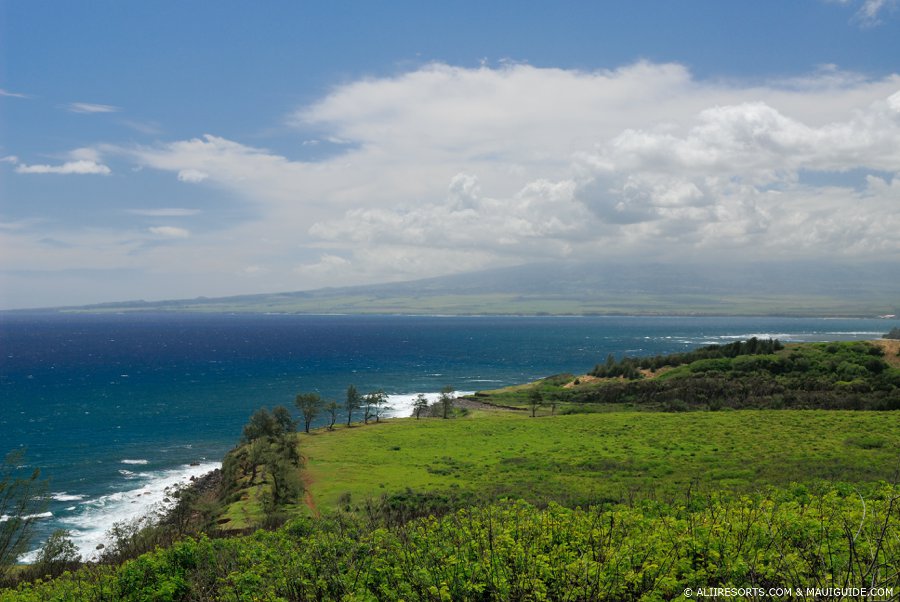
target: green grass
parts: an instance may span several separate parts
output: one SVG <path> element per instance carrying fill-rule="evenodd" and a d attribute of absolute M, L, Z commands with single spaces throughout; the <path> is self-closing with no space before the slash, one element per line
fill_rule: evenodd
<path fill-rule="evenodd" d="M 469 491 L 489 497 L 521 497 L 535 502 L 556 501 L 569 504 L 625 500 L 633 497 L 682 495 L 691 486 L 755 491 L 763 486 L 822 480 L 858 483 L 895 479 L 900 463 L 900 413 L 812 411 L 741 411 L 674 414 L 623 412 L 531 418 L 515 412 L 476 412 L 464 419 L 396 419 L 381 424 L 299 436 L 299 441 L 314 505 L 322 511 L 362 500 L 412 489 L 416 491 Z"/>

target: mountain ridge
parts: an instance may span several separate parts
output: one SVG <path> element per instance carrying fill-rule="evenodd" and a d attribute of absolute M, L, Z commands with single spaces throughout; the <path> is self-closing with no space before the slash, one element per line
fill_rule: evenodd
<path fill-rule="evenodd" d="M 635 264 L 587 262 L 545 262 L 392 283 L 188 299 L 113 302 L 60 308 L 69 311 L 196 311 L 215 312 L 444 314 L 461 315 L 485 314 L 566 315 L 642 315 L 781 315 L 870 316 L 900 314 L 900 266 L 887 262 L 862 264 L 813 262 L 734 264 L 729 266 L 654 262 Z"/>

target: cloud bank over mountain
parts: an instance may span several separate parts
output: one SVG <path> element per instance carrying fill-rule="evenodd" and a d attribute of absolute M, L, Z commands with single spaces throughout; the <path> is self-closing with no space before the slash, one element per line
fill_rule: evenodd
<path fill-rule="evenodd" d="M 85 233 L 51 229 L 50 236 L 65 245 L 49 245 L 23 225 L 6 224 L 0 232 L 26 268 L 90 266 L 106 269 L 138 269 L 148 273 L 164 263 L 180 278 L 247 279 L 246 289 L 285 290 L 403 280 L 553 259 L 594 260 L 736 261 L 821 258 L 831 260 L 900 259 L 900 75 L 873 78 L 827 65 L 800 77 L 766 80 L 713 80 L 697 78 L 683 64 L 642 61 L 612 70 L 583 71 L 512 63 L 472 68 L 434 62 L 391 75 L 350 80 L 285 115 L 280 129 L 296 139 L 297 155 L 214 134 L 147 144 L 99 143 L 71 152 L 70 160 L 57 165 L 27 165 L 9 157 L 19 174 L 100 174 L 124 177 L 147 171 L 166 175 L 188 190 L 223 192 L 240 208 L 242 218 L 218 227 L 196 227 L 210 213 L 187 206 L 160 210 L 129 208 L 131 214 L 157 220 L 124 232 L 102 227 L 89 238 Z M 307 156 L 300 150 L 314 147 L 320 154 Z"/>
<path fill-rule="evenodd" d="M 898 199 L 900 163 L 900 76 L 872 80 L 828 67 L 802 78 L 769 82 L 699 81 L 682 65 L 642 62 L 611 71 L 585 72 L 513 64 L 497 68 L 464 68 L 434 63 L 396 76 L 351 82 L 289 115 L 288 124 L 302 135 L 317 132 L 337 147 L 330 157 L 304 162 L 214 135 L 149 147 L 103 149 L 128 156 L 138 166 L 173 172 L 182 182 L 227 188 L 258 207 L 259 220 L 237 230 L 250 241 L 273 236 L 291 240 L 254 259 L 284 270 L 291 246 L 301 246 L 309 259 L 290 266 L 296 273 L 310 276 L 327 263 L 328 282 L 393 280 L 554 257 L 635 256 L 800 256 L 855 257 L 894 255 L 900 251 Z"/>

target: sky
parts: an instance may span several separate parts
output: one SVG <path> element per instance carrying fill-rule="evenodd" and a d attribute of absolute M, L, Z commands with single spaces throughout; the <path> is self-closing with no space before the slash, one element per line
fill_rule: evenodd
<path fill-rule="evenodd" d="M 715 262 L 822 260 L 841 262 L 900 261 L 900 0 L 537 2 L 236 2 L 0 0 L 0 309 L 302 290 L 406 280 L 549 260 Z"/>

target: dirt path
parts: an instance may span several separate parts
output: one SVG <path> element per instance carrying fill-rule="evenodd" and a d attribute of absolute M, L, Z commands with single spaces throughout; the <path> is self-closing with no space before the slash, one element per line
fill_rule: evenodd
<path fill-rule="evenodd" d="M 481 402 L 470 397 L 461 397 L 454 400 L 454 404 L 455 406 L 472 410 L 496 410 L 519 411 L 526 411 L 526 408 L 498 405 Z"/>
<path fill-rule="evenodd" d="M 301 477 L 304 487 L 304 503 L 309 509 L 314 517 L 320 518 L 320 513 L 316 506 L 311 488 L 314 483 L 312 476 L 306 471 L 301 471 Z"/>

